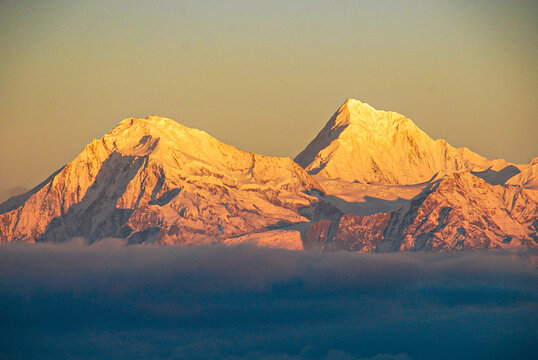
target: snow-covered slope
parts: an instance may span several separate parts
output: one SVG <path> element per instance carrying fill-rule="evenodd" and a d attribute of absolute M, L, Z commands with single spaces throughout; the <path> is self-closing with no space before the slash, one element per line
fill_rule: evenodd
<path fill-rule="evenodd" d="M 268 157 L 246 152 L 220 142 L 203 131 L 187 128 L 172 120 L 156 116 L 151 116 L 145 119 L 127 119 L 99 140 L 93 140 L 79 156 L 32 191 L 10 200 L 0 206 L 0 241 L 64 241 L 78 235 L 93 241 L 106 237 L 124 237 L 131 242 L 154 241 L 161 243 L 197 244 L 216 241 L 290 223 L 308 221 L 298 213 L 298 209 L 316 202 L 316 198 L 302 193 L 308 190 L 322 188 L 315 180 L 289 158 Z"/>
<path fill-rule="evenodd" d="M 247 244 L 261 247 L 272 248 L 279 248 L 291 250 L 303 250 L 304 248 L 300 231 L 294 230 L 284 230 L 279 229 L 275 230 L 271 230 L 247 234 L 241 236 L 225 239 L 223 243 L 230 246 L 242 244 Z"/>
<path fill-rule="evenodd" d="M 304 246 L 324 251 L 345 250 L 365 252 L 405 251 L 424 250 L 445 251 L 475 248 L 491 248 L 538 245 L 538 213 L 537 158 L 527 165 L 513 165 L 501 159 L 490 161 L 464 148 L 455 149 L 442 140 L 435 141 L 415 126 L 412 121 L 395 112 L 380 111 L 360 101 L 349 99 L 343 104 L 317 136 L 295 160 L 317 179 L 326 191 L 319 199 L 335 208 L 328 216 L 313 217 L 316 221 L 304 235 Z"/>
<path fill-rule="evenodd" d="M 520 185 L 527 189 L 532 190 L 538 191 L 538 157 L 534 157 L 529 164 L 524 165 L 520 165 L 521 172 L 510 178 L 506 183 L 510 185 Z"/>
<path fill-rule="evenodd" d="M 495 164 L 465 148 L 455 149 L 442 140 L 435 141 L 423 132 L 409 119 L 395 112 L 377 110 L 365 103 L 349 98 L 338 110 L 316 137 L 294 160 L 312 174 L 318 174 L 329 178 L 368 183 L 399 185 L 422 183 L 462 169 L 483 172 Z"/>
<path fill-rule="evenodd" d="M 424 250 L 445 251 L 484 248 L 502 248 L 518 246 L 538 246 L 538 203 L 537 192 L 528 190 L 519 185 L 513 186 L 492 185 L 463 169 L 427 185 L 422 192 L 402 205 L 399 209 L 388 212 L 382 212 L 360 216 L 348 213 L 337 220 L 321 220 L 313 225 L 306 234 L 305 244 L 326 251 L 342 249 L 363 252 L 409 251 Z"/>
<path fill-rule="evenodd" d="M 191 246 L 208 243 L 241 244 L 292 249 L 345 250 L 361 252 L 414 251 L 420 250 L 441 251 L 538 245 L 538 157 L 523 165 L 514 165 L 502 160 L 489 161 L 466 149 L 455 149 L 442 140 L 434 141 L 403 116 L 393 112 L 378 111 L 356 100 L 348 100 L 306 149 L 296 159 L 268 157 L 246 152 L 220 142 L 202 131 L 185 127 L 172 120 L 152 115 L 144 119 L 127 118 L 99 140 L 94 140 L 72 161 L 29 192 L 12 198 L 0 205 L 0 243 L 17 241 L 34 242 L 59 242 L 82 236 L 90 242 L 109 237 L 125 238 L 129 243 L 179 244 Z"/>
<path fill-rule="evenodd" d="M 432 183 L 407 207 L 396 212 L 388 225 L 389 230 L 385 234 L 385 240 L 378 249 L 382 251 L 401 250 L 448 250 L 478 248 L 499 248 L 525 245 L 530 246 L 538 245 L 538 229 L 537 225 L 538 205 L 535 193 L 518 186 L 494 186 L 475 176 L 465 169 Z"/>

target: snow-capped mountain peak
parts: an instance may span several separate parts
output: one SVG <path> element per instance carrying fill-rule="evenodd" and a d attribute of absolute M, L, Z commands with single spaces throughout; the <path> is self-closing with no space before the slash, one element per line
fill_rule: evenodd
<path fill-rule="evenodd" d="M 126 155 L 143 155 L 148 154 L 156 150 L 159 145 L 171 147 L 192 155 L 199 154 L 202 149 L 209 147 L 213 148 L 222 144 L 205 132 L 200 130 L 189 128 L 171 119 L 154 115 L 150 115 L 144 119 L 136 118 L 129 118 L 122 121 L 102 139 L 105 143 L 111 144 L 120 152 Z"/>
<path fill-rule="evenodd" d="M 396 112 L 377 110 L 365 103 L 349 98 L 338 110 L 316 137 L 294 160 L 312 174 L 317 174 L 332 178 L 337 178 L 364 183 L 395 184 L 414 184 L 428 181 L 435 177 L 462 169 L 481 171 L 491 166 L 489 161 L 465 148 L 455 149 L 442 140 L 435 141 L 417 127 L 411 120 Z"/>
<path fill-rule="evenodd" d="M 431 250 L 446 251 L 476 248 L 500 248 L 518 246 L 536 246 L 538 242 L 538 188 L 537 184 L 538 158 L 525 165 L 514 165 L 502 160 L 489 161 L 464 148 L 455 149 L 442 140 L 433 140 L 402 114 L 378 110 L 357 100 L 347 99 L 317 136 L 296 159 L 264 156 L 243 151 L 219 141 L 203 131 L 187 127 L 167 118 L 153 115 L 143 119 L 127 118 L 101 138 L 92 140 L 76 158 L 33 189 L 0 204 L 0 243 L 17 241 L 34 242 L 62 242 L 80 236 L 91 242 L 108 237 L 124 238 L 129 243 L 143 243 L 197 245 L 216 242 L 231 245 L 247 242 L 261 246 L 282 247 L 291 249 L 314 248 L 324 251 L 345 250 L 369 252 Z"/>
<path fill-rule="evenodd" d="M 375 108 L 368 104 L 355 99 L 349 98 L 343 104 L 337 111 L 338 115 L 335 120 L 337 126 L 350 125 L 351 123 L 356 124 L 368 125 L 373 127 L 387 125 L 391 122 L 400 122 L 408 120 L 402 115 L 392 111 L 375 110 Z"/>
<path fill-rule="evenodd" d="M 30 192 L 0 208 L 0 242 L 18 241 L 65 241 L 74 236 L 82 236 L 94 241 L 104 237 L 128 237 L 131 242 L 154 241 L 169 243 L 200 244 L 259 231 L 278 224 L 301 222 L 307 220 L 296 211 L 315 202 L 317 198 L 303 193 L 313 189 L 322 190 L 321 186 L 303 169 L 289 158 L 268 157 L 243 151 L 219 141 L 202 131 L 189 128 L 167 118 L 152 116 L 143 119 L 127 118 L 99 140 L 95 139 L 72 161 Z"/>

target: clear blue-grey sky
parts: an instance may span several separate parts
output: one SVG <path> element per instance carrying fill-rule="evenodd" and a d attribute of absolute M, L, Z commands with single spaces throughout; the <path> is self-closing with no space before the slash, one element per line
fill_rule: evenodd
<path fill-rule="evenodd" d="M 346 98 L 354 97 L 377 108 L 402 112 L 433 138 L 443 138 L 456 147 L 465 146 L 484 156 L 522 163 L 537 155 L 538 113 L 538 3 L 534 1 L 161 1 L 18 1 L 0 2 L 0 200 L 35 185 L 75 157 L 92 138 L 99 138 L 124 118 L 156 114 L 169 117 L 191 127 L 202 129 L 224 142 L 265 155 L 294 156 L 304 148 Z"/>

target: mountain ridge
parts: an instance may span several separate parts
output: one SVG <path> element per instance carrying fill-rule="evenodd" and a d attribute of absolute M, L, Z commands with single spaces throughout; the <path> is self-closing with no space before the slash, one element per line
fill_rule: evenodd
<path fill-rule="evenodd" d="M 74 237 L 83 237 L 90 243 L 109 237 L 123 238 L 128 244 L 147 243 L 192 246 L 210 243 L 233 245 L 249 243 L 259 246 L 326 251 L 346 250 L 360 252 L 413 251 L 422 250 L 441 251 L 538 245 L 538 189 L 536 182 L 538 157 L 528 164 L 514 165 L 501 159 L 488 160 L 465 148 L 455 149 L 442 140 L 433 140 L 409 119 L 395 112 L 381 111 L 357 100 L 347 99 L 316 137 L 296 158 L 269 157 L 244 151 L 219 141 L 203 131 L 186 127 L 168 118 L 152 115 L 144 119 L 126 118 L 101 138 L 92 140 L 77 157 L 30 191 L 12 198 L 0 205 L 0 242 L 62 242 Z"/>
<path fill-rule="evenodd" d="M 298 165 L 288 158 L 272 158 L 245 152 L 220 142 L 203 131 L 188 128 L 169 119 L 153 116 L 146 119 L 126 119 L 99 140 L 95 139 L 71 162 L 54 175 L 22 204 L 14 209 L 4 206 L 9 211 L 1 214 L 0 238 L 3 242 L 27 239 L 31 241 L 46 241 L 75 236 L 89 236 L 94 241 L 107 236 L 124 237 L 132 232 L 156 232 L 155 228 L 171 221 L 168 236 L 160 231 L 162 243 L 173 242 L 172 235 L 187 243 L 196 238 L 240 235 L 264 226 L 274 225 L 280 221 L 299 221 L 307 220 L 295 212 L 295 208 L 308 205 L 314 199 L 301 191 L 322 187 Z M 84 226 L 79 219 L 88 216 L 89 210 L 95 226 Z M 247 214 L 257 212 L 256 207 L 265 209 L 258 219 Z M 232 224 L 218 224 L 228 216 L 233 218 Z M 180 236 L 178 228 L 188 229 L 189 236 Z M 209 219 L 200 218 L 201 206 Z M 181 203 L 174 208 L 174 201 L 181 198 Z M 96 229 L 99 224 L 108 231 Z"/>

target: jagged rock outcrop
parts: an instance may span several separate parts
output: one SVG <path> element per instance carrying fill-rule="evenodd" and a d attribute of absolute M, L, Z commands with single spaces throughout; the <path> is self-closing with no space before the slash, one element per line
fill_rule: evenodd
<path fill-rule="evenodd" d="M 363 216 L 345 214 L 338 220 L 322 220 L 314 224 L 305 235 L 309 243 L 316 244 L 315 248 L 324 251 L 339 250 L 337 249 L 366 252 L 416 251 L 420 250 L 437 251 L 447 251 L 486 248 L 503 248 L 538 245 L 538 194 L 519 185 L 493 185 L 465 170 L 463 170 L 428 184 L 423 191 L 399 209 L 388 213 L 379 213 Z"/>
<path fill-rule="evenodd" d="M 390 230 L 386 234 L 386 240 L 379 249 L 383 251 L 398 250 L 458 250 L 474 248 L 497 248 L 527 245 L 533 246 L 538 245 L 533 239 L 536 235 L 536 229 L 531 228 L 538 215 L 538 206 L 533 194 L 519 186 L 493 186 L 467 171 L 461 171 L 433 183 L 416 199 L 412 201 L 411 206 L 396 213 L 388 226 Z"/>
<path fill-rule="evenodd" d="M 343 250 L 365 253 L 370 253 L 375 252 L 376 248 L 383 239 L 383 234 L 391 217 L 391 213 L 378 213 L 366 216 L 357 216 L 349 213 L 344 215 L 336 221 L 326 220 L 321 220 L 312 225 L 308 230 L 304 236 L 305 248 L 308 243 L 309 248 L 327 252 Z"/>

